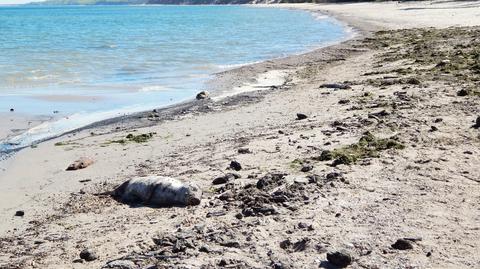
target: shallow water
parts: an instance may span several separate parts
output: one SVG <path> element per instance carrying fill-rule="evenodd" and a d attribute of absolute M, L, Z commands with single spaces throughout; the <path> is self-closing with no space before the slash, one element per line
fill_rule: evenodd
<path fill-rule="evenodd" d="M 202 84 L 214 73 L 237 65 L 270 59 L 304 51 L 344 38 L 347 34 L 343 26 L 325 17 L 317 17 L 305 11 L 268 8 L 257 8 L 238 6 L 72 6 L 40 7 L 19 6 L 15 7 L 0 7 L 0 111 L 7 111 L 12 107 L 17 112 L 35 115 L 51 115 L 55 111 L 59 111 L 58 115 L 66 116 L 77 115 L 41 130 L 52 135 L 71 130 L 103 118 L 162 106 L 190 98 L 202 88 Z M 27 134 L 11 142 L 22 146 L 39 139 L 38 135 Z"/>

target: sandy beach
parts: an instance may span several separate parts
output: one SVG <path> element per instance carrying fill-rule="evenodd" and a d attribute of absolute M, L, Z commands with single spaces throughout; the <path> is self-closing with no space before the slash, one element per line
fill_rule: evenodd
<path fill-rule="evenodd" d="M 350 255 L 350 268 L 480 268 L 480 92 L 478 85 L 480 78 L 480 8 L 477 2 L 431 1 L 419 3 L 393 3 L 267 5 L 271 7 L 302 9 L 329 15 L 354 28 L 358 34 L 353 39 L 308 53 L 242 67 L 219 74 L 208 85 L 218 93 L 211 98 L 106 121 L 20 151 L 0 165 L 0 268 L 336 268 L 327 258 L 327 253 L 337 250 Z M 167 176 L 198 185 L 204 193 L 199 206 L 158 208 L 121 204 L 108 194 L 126 180 L 143 175 Z M 78 171 L 65 171 L 71 163 L 83 156 L 92 159 L 94 164 Z M 96 258 L 88 262 L 78 256 L 85 248 Z M 233 173 L 224 184 L 213 184 L 214 179 Z M 240 162 L 242 169 L 232 170 L 231 161 Z M 404 247 L 393 244 L 400 239 Z M 25 216 L 15 216 L 20 210 Z M 139 134 L 144 140 L 135 139 Z"/>

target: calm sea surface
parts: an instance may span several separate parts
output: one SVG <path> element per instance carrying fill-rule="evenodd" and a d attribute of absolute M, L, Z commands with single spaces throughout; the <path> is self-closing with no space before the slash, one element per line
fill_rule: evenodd
<path fill-rule="evenodd" d="M 16 112 L 35 115 L 49 115 L 56 111 L 61 115 L 81 114 L 84 122 L 76 124 L 84 124 L 109 115 L 109 111 L 135 111 L 153 108 L 190 98 L 202 88 L 202 84 L 214 73 L 238 65 L 299 53 L 343 38 L 348 34 L 341 25 L 327 18 L 319 18 L 307 12 L 272 8 L 258 8 L 235 6 L 71 6 L 37 7 L 20 6 L 16 7 L 0 7 L 0 113 L 14 107 Z"/>

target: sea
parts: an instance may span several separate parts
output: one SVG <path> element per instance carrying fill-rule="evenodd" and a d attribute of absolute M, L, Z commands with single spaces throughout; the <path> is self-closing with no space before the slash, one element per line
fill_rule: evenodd
<path fill-rule="evenodd" d="M 15 150 L 104 119 L 165 106 L 193 98 L 198 91 L 207 90 L 205 83 L 216 73 L 244 65 L 304 52 L 343 40 L 349 35 L 350 30 L 334 19 L 305 11 L 276 8 L 263 8 L 248 6 L 25 6 L 0 6 L 0 112 L 20 113 L 24 115 L 39 116 L 51 115 L 54 119 L 14 137 L 7 138 L 0 142 L 0 151 Z"/>

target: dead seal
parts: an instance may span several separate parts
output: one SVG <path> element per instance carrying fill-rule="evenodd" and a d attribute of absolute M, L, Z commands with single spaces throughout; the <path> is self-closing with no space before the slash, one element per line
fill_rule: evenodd
<path fill-rule="evenodd" d="M 187 184 L 173 178 L 160 176 L 147 176 L 145 177 L 139 177 L 128 180 L 115 189 L 113 193 L 113 197 L 123 203 L 130 204 L 142 204 L 150 206 L 162 207 L 199 205 L 200 203 L 202 192 L 198 187 L 193 184 Z"/>

